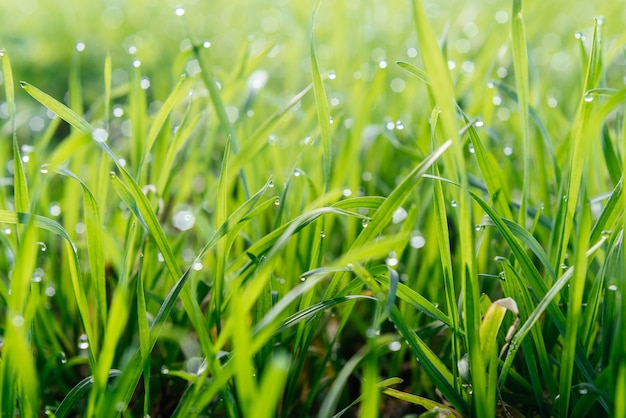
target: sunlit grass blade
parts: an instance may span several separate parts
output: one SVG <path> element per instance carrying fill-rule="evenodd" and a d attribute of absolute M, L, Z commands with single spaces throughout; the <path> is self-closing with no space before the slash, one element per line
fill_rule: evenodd
<path fill-rule="evenodd" d="M 588 243 L 588 237 L 591 227 L 591 214 L 583 188 L 583 206 L 580 215 L 579 225 L 577 233 L 576 250 L 576 257 L 574 261 L 574 273 L 569 286 L 569 296 L 563 352 L 561 360 L 560 377 L 560 388 L 559 411 L 561 417 L 568 417 L 571 411 L 570 406 L 572 378 L 574 372 L 575 352 L 577 344 L 578 331 L 580 326 L 583 297 L 583 293 L 585 289 L 586 273 L 588 262 L 586 254 Z"/>
<path fill-rule="evenodd" d="M 464 415 L 453 409 L 443 404 L 424 397 L 419 396 L 397 390 L 393 388 L 388 387 L 381 390 L 384 394 L 413 404 L 421 406 L 429 411 L 437 410 L 445 414 L 449 413 L 456 417 L 463 417 Z"/>
<path fill-rule="evenodd" d="M 311 65 L 311 73 L 313 80 L 313 87 L 322 143 L 323 145 L 323 176 L 324 192 L 328 192 L 330 186 L 331 164 L 332 157 L 331 154 L 331 138 L 330 115 L 326 93 L 322 79 L 317 56 L 315 49 L 314 32 L 314 26 L 315 18 L 319 10 L 322 0 L 318 0 L 314 7 L 311 26 L 311 41 L 310 45 Z"/>
<path fill-rule="evenodd" d="M 103 242 L 103 232 L 99 212 L 99 208 L 95 198 L 91 191 L 83 181 L 66 168 L 62 167 L 58 169 L 60 173 L 69 177 L 80 183 L 84 193 L 84 203 L 83 201 L 85 224 L 85 230 L 87 238 L 87 244 L 91 276 L 94 283 L 98 310 L 103 326 L 106 327 L 107 315 L 106 283 L 105 272 L 105 266 Z M 97 342 L 93 342 L 97 347 Z"/>
<path fill-rule="evenodd" d="M 523 151 L 523 177 L 522 192 L 518 222 L 522 226 L 526 226 L 526 210 L 528 203 L 528 198 L 530 191 L 530 181 L 531 147 L 529 131 L 529 94 L 530 96 L 527 42 L 522 12 L 522 0 L 514 0 L 512 7 L 512 48 L 516 87 L 519 107 L 520 123 L 520 132 Z"/>
<path fill-rule="evenodd" d="M 30 202 L 27 182 L 22 159 L 17 139 L 16 114 L 15 116 L 16 108 L 15 99 L 14 82 L 10 60 L 8 55 L 3 48 L 0 52 L 2 60 L 2 68 L 3 72 L 7 107 L 12 131 L 13 157 L 13 173 L 15 209 L 19 212 L 25 213 L 30 211 Z"/>
<path fill-rule="evenodd" d="M 179 80 L 155 117 L 148 133 L 142 154 L 142 158 L 139 164 L 138 170 L 140 173 L 145 162 L 145 158 L 151 153 L 155 142 L 174 106 L 179 98 L 181 87 L 186 78 L 184 74 L 179 77 Z"/>
<path fill-rule="evenodd" d="M 564 201 L 560 210 L 562 223 L 557 225 L 554 231 L 555 245 L 555 267 L 563 264 L 573 226 L 573 220 L 576 212 L 583 175 L 587 170 L 589 158 L 590 140 L 594 136 L 590 123 L 592 119 L 593 101 L 589 101 L 587 96 L 581 97 L 571 133 L 573 143 L 569 165 L 569 177 Z M 597 87 L 602 75 L 602 48 L 599 19 L 596 19 L 588 62 L 586 70 L 584 92 Z"/>
<path fill-rule="evenodd" d="M 34 98 L 61 118 L 84 133 L 91 135 L 94 129 L 94 127 L 90 124 L 77 113 L 50 96 L 32 85 L 22 80 L 20 83 L 23 89 Z"/>

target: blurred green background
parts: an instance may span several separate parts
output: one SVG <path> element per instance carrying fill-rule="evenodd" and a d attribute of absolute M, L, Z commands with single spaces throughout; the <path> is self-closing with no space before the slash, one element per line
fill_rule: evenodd
<path fill-rule="evenodd" d="M 87 101 L 101 93 L 102 68 L 105 54 L 111 52 L 117 82 L 122 83 L 133 60 L 128 51 L 136 47 L 136 58 L 142 61 L 142 69 L 150 79 L 157 99 L 166 95 L 173 78 L 172 62 L 189 37 L 211 41 L 212 62 L 224 75 L 234 71 L 247 43 L 253 51 L 274 43 L 276 47 L 262 65 L 269 73 L 270 83 L 283 96 L 309 82 L 308 45 L 313 1 L 277 0 L 195 0 L 185 1 L 163 0 L 3 0 L 0 4 L 0 48 L 5 48 L 11 56 L 16 79 L 26 80 L 55 95 L 61 95 L 66 91 L 69 68 L 79 42 L 84 43 L 82 73 Z M 346 94 L 359 74 L 366 78 L 382 59 L 389 62 L 390 80 L 407 75 L 392 64 L 398 60 L 416 61 L 416 43 L 409 0 L 374 1 L 356 0 L 324 1 L 315 27 L 321 67 L 337 71 L 340 85 L 334 87 Z M 554 91 L 544 93 L 556 96 L 572 93 L 558 88 L 570 84 L 565 74 L 573 74 L 570 66 L 579 66 L 575 32 L 589 35 L 593 23 L 592 16 L 605 15 L 607 40 L 623 33 L 626 20 L 626 1 L 582 1 L 550 2 L 534 0 L 524 2 L 525 22 L 533 61 L 540 76 Z M 456 63 L 454 71 L 459 83 L 470 85 L 473 77 L 489 79 L 509 70 L 509 34 L 511 1 L 485 0 L 481 1 L 425 1 L 437 33 L 446 40 L 448 57 Z M 394 84 L 395 90 L 414 86 L 414 80 Z M 499 51 L 496 56 L 480 55 L 482 47 Z M 624 53 L 616 55 L 623 74 L 626 67 Z M 181 19 L 175 13 L 176 7 L 184 7 L 186 12 Z"/>

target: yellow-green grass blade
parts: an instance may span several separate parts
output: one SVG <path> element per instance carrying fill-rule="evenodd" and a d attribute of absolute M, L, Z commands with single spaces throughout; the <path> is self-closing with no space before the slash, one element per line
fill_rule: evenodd
<path fill-rule="evenodd" d="M 528 203 L 528 198 L 530 191 L 530 181 L 531 147 L 529 131 L 529 97 L 530 95 L 528 61 L 527 42 L 524 23 L 522 13 L 522 0 L 513 0 L 512 11 L 512 48 L 516 87 L 519 107 L 520 123 L 520 129 L 523 152 L 523 179 L 522 192 L 518 222 L 522 226 L 526 226 L 526 210 Z"/>
<path fill-rule="evenodd" d="M 455 94 L 450 72 L 447 65 L 447 61 L 438 43 L 422 2 L 418 0 L 412 1 L 415 28 L 417 32 L 419 49 L 424 67 L 430 81 L 430 93 L 439 112 L 437 123 L 431 127 L 438 133 L 435 137 L 439 141 L 452 141 L 451 152 L 443 156 L 445 175 L 453 181 L 461 185 L 457 199 L 457 206 L 459 225 L 459 243 L 461 251 L 461 266 L 460 270 L 461 292 L 463 301 L 465 337 L 472 371 L 472 379 L 475 414 L 486 417 L 489 402 L 486 398 L 485 366 L 481 355 L 478 332 L 480 325 L 479 295 L 475 263 L 473 229 L 467 172 L 463 151 L 463 144 L 459 135 Z"/>
<path fill-rule="evenodd" d="M 589 152 L 591 144 L 591 139 L 595 136 L 594 126 L 590 126 L 592 121 L 593 100 L 589 101 L 588 96 L 582 96 L 576 115 L 571 135 L 572 149 L 569 164 L 569 175 L 566 195 L 560 210 L 561 214 L 562 224 L 557 224 L 555 229 L 556 235 L 555 260 L 555 268 L 563 264 L 572 229 L 573 222 L 576 211 L 583 174 L 588 171 Z M 602 74 L 602 47 L 600 31 L 600 25 L 596 19 L 585 79 L 584 92 L 597 87 Z"/>
<path fill-rule="evenodd" d="M 97 341 L 94 332 L 90 318 L 90 311 L 85 292 L 81 275 L 80 262 L 75 245 L 65 230 L 55 221 L 42 216 L 0 210 L 0 223 L 5 223 L 15 225 L 22 224 L 26 224 L 32 220 L 34 226 L 51 232 L 62 238 L 65 244 L 65 248 L 68 254 L 68 261 L 73 290 L 80 314 L 80 319 L 84 328 L 89 341 Z M 88 351 L 89 359 L 92 364 L 97 354 L 97 347 L 90 343 Z"/>
<path fill-rule="evenodd" d="M 130 222 L 128 226 L 125 241 L 124 259 L 117 286 L 112 297 L 111 306 L 108 314 L 102 347 L 93 375 L 94 381 L 88 409 L 88 416 L 92 412 L 103 410 L 107 407 L 106 398 L 108 372 L 112 368 L 119 341 L 126 327 L 132 303 L 130 299 L 132 294 L 129 284 L 135 259 L 134 244 L 138 233 L 135 222 Z"/>
<path fill-rule="evenodd" d="M 251 409 L 256 417 L 272 417 L 276 416 L 276 410 L 282 394 L 289 368 L 289 356 L 282 353 L 278 353 L 269 360 L 269 367 L 267 367 L 261 381 L 259 389 L 258 397 L 252 401 Z"/>
<path fill-rule="evenodd" d="M 323 169 L 323 178 L 324 192 L 328 192 L 330 185 L 331 165 L 332 157 L 330 115 L 326 93 L 322 79 L 315 47 L 314 34 L 314 23 L 321 4 L 321 0 L 316 1 L 312 18 L 311 29 L 310 55 L 311 57 L 311 73 L 313 80 L 313 87 L 317 112 L 318 120 L 323 148 L 323 159 L 322 163 Z"/>
<path fill-rule="evenodd" d="M 141 362 L 144 366 L 143 370 L 144 384 L 144 416 L 148 415 L 150 411 L 150 375 L 150 354 L 151 350 L 150 337 L 150 327 L 148 321 L 148 314 L 145 293 L 143 271 L 143 255 L 140 254 L 137 275 L 137 316 L 140 348 Z"/>
<path fill-rule="evenodd" d="M 15 264 L 11 274 L 10 295 L 6 309 L 4 329 L 3 362 L 1 381 L 2 392 L 1 409 L 3 416 L 14 416 L 17 400 L 19 400 L 18 415 L 23 416 L 37 416 L 37 411 L 39 394 L 38 381 L 32 345 L 29 336 L 29 332 L 33 318 L 28 314 L 29 306 L 34 299 L 31 293 L 31 283 L 38 256 L 37 231 L 31 217 L 20 235 L 21 242 L 15 255 Z"/>
<path fill-rule="evenodd" d="M 194 261 L 199 261 L 210 250 L 214 248 L 218 240 L 222 238 L 228 232 L 239 224 L 249 222 L 253 217 L 249 215 L 253 212 L 259 201 L 268 188 L 266 184 L 263 188 L 233 212 L 225 223 L 213 234 Z M 150 343 L 149 352 L 153 349 L 159 335 L 182 290 L 187 282 L 192 270 L 191 266 L 174 285 L 161 305 L 150 328 Z M 134 355 L 123 376 L 123 380 L 117 392 L 113 392 L 108 398 L 111 403 L 120 400 L 127 404 L 130 400 L 144 367 L 140 349 Z M 230 377 L 225 374 L 226 370 L 222 367 L 218 376 L 224 376 L 224 379 L 219 381 L 226 382 Z M 194 388 L 195 394 L 199 393 L 203 386 L 201 381 Z M 215 391 L 219 391 L 224 386 L 214 382 Z M 216 370 L 216 366 L 210 362 L 207 371 Z M 203 399 L 207 399 L 206 404 L 212 399 L 203 393 Z"/>
<path fill-rule="evenodd" d="M 107 314 L 106 285 L 104 252 L 103 243 L 103 229 L 99 213 L 99 207 L 95 198 L 91 191 L 85 183 L 65 167 L 59 167 L 58 172 L 73 179 L 79 183 L 83 189 L 84 195 L 84 199 L 83 203 L 85 223 L 85 230 L 87 238 L 87 246 L 90 270 L 95 291 L 98 311 L 102 321 L 102 325 L 106 328 Z"/>
<path fill-rule="evenodd" d="M 30 202 L 27 181 L 23 163 L 17 139 L 16 115 L 15 114 L 16 110 L 14 84 L 10 59 L 6 51 L 2 48 L 0 55 L 2 62 L 6 100 L 12 132 L 13 158 L 14 199 L 15 207 L 16 211 L 25 213 L 30 211 Z"/>
<path fill-rule="evenodd" d="M 588 261 L 586 255 L 591 224 L 591 212 L 585 194 L 583 184 L 583 206 L 581 210 L 575 250 L 574 273 L 569 286 L 569 296 L 563 350 L 560 365 L 560 387 L 559 412 L 561 417 L 569 417 L 572 377 L 574 372 L 575 352 L 577 344 L 578 332 L 580 326 L 583 297 L 585 286 Z"/>
<path fill-rule="evenodd" d="M 185 80 L 185 76 L 183 73 L 179 78 L 177 83 L 159 110 L 152 123 L 148 132 L 138 169 L 138 173 L 142 171 L 145 160 L 151 152 L 159 134 L 164 126 L 166 121 L 180 97 L 181 93 L 181 88 Z"/>
<path fill-rule="evenodd" d="M 388 387 L 387 387 L 382 390 L 383 394 L 420 406 L 430 411 L 438 411 L 444 414 L 449 414 L 459 418 L 463 417 L 464 415 L 450 407 L 443 404 L 424 397 L 415 395 Z"/>
<path fill-rule="evenodd" d="M 215 275 L 212 300 L 213 308 L 211 314 L 218 331 L 221 329 L 222 307 L 222 302 L 225 290 L 225 269 L 227 254 L 227 244 L 226 239 L 222 239 L 217 242 L 216 249 L 216 258 Z M 227 206 L 229 199 L 228 167 L 231 141 L 227 140 L 222 163 L 221 173 L 219 177 L 215 219 L 216 223 L 216 228 L 226 222 L 228 215 L 228 210 Z"/>

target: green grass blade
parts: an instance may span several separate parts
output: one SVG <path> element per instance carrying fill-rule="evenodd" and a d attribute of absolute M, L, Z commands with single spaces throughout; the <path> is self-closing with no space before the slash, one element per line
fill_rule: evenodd
<path fill-rule="evenodd" d="M 530 96 L 527 43 L 524 24 L 522 14 L 522 0 L 514 0 L 512 8 L 512 48 L 516 87 L 519 107 L 521 140 L 523 149 L 523 180 L 521 201 L 518 222 L 522 226 L 526 226 L 526 210 L 528 203 L 530 180 L 531 148 L 529 130 L 529 94 Z"/>
<path fill-rule="evenodd" d="M 174 106 L 179 99 L 181 87 L 186 78 L 184 74 L 179 77 L 180 78 L 172 91 L 165 101 L 163 105 L 159 110 L 151 126 L 147 136 L 138 170 L 140 173 L 145 162 L 145 158 L 151 153 L 155 142 Z"/>
<path fill-rule="evenodd" d="M 74 127 L 87 134 L 91 135 L 94 129 L 90 124 L 77 113 L 34 86 L 22 80 L 20 83 L 23 89 L 35 99 L 60 117 Z"/>
<path fill-rule="evenodd" d="M 571 411 L 570 406 L 572 378 L 574 372 L 575 354 L 577 343 L 578 331 L 580 326 L 583 297 L 585 286 L 588 261 L 586 256 L 589 233 L 591 229 L 591 215 L 586 198 L 585 203 L 581 211 L 579 227 L 577 233 L 577 238 L 574 265 L 575 270 L 570 285 L 570 289 L 566 322 L 566 327 L 560 373 L 560 393 L 559 412 L 561 417 L 568 417 Z"/>
<path fill-rule="evenodd" d="M 315 18 L 319 10 L 321 4 L 321 0 L 317 0 L 314 9 L 311 26 L 311 40 L 310 45 L 311 67 L 311 73 L 313 80 L 313 87 L 322 143 L 323 145 L 323 176 L 324 192 L 328 192 L 330 187 L 331 163 L 332 158 L 330 116 L 327 97 L 319 67 L 317 55 L 315 50 L 314 31 L 314 26 Z"/>
<path fill-rule="evenodd" d="M 57 418 L 64 418 L 71 415 L 69 414 L 76 405 L 89 391 L 93 385 L 94 380 L 92 376 L 88 376 L 75 385 L 65 397 L 56 409 L 55 414 Z M 123 373 L 119 370 L 110 370 L 108 376 L 109 379 L 119 376 Z"/>
<path fill-rule="evenodd" d="M 26 177 L 17 139 L 16 115 L 15 114 L 16 108 L 15 99 L 14 82 L 10 60 L 8 55 L 3 48 L 0 52 L 0 56 L 2 59 L 2 65 L 4 80 L 5 91 L 9 117 L 11 123 L 13 151 L 13 167 L 14 189 L 15 209 L 19 212 L 25 213 L 30 211 L 30 202 Z"/>

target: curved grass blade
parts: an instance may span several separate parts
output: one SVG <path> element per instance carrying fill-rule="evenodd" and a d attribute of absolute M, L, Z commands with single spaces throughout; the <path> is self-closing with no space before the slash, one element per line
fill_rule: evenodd
<path fill-rule="evenodd" d="M 55 414 L 57 418 L 64 418 L 68 416 L 79 400 L 87 394 L 93 385 L 93 377 L 89 376 L 82 380 L 70 390 L 70 391 L 56 409 Z M 119 370 L 110 370 L 108 374 L 109 379 L 119 376 L 123 373 Z"/>
<path fill-rule="evenodd" d="M 15 108 L 16 108 L 15 101 L 14 82 L 10 60 L 6 52 L 3 48 L 0 52 L 0 56 L 2 59 L 2 65 L 4 80 L 6 98 L 6 102 L 11 123 L 12 135 L 13 157 L 14 198 L 16 211 L 25 213 L 30 211 L 30 202 L 26 177 L 17 139 Z"/>
<path fill-rule="evenodd" d="M 330 188 L 331 163 L 332 159 L 330 117 L 327 98 L 319 67 L 317 56 L 315 49 L 314 32 L 314 27 L 315 19 L 321 4 L 321 0 L 317 0 L 314 7 L 314 11 L 312 16 L 310 49 L 311 65 L 311 73 L 313 81 L 313 87 L 322 143 L 323 145 L 323 175 L 324 193 L 328 192 Z"/>
<path fill-rule="evenodd" d="M 522 14 L 522 0 L 513 0 L 512 19 L 512 44 L 513 62 L 517 94 L 519 107 L 521 140 L 523 148 L 523 180 L 521 200 L 518 222 L 521 226 L 526 226 L 526 210 L 528 201 L 530 182 L 530 166 L 531 162 L 529 126 L 529 94 L 530 96 L 527 42 Z"/>

